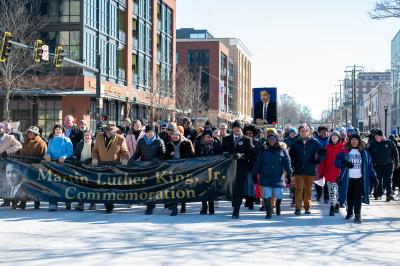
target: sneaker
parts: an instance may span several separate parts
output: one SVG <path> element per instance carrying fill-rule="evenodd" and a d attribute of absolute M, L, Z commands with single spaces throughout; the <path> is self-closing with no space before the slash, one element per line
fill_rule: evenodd
<path fill-rule="evenodd" d="M 310 213 L 311 215 L 311 211 L 309 210 L 305 210 L 305 214 L 309 215 Z"/>
<path fill-rule="evenodd" d="M 336 204 L 334 210 L 335 213 L 339 213 L 340 211 L 340 205 L 338 204 Z"/>
<path fill-rule="evenodd" d="M 388 196 L 387 198 L 386 196 L 386 202 L 394 201 L 396 199 L 392 196 Z"/>
<path fill-rule="evenodd" d="M 335 212 L 335 206 L 330 205 L 332 206 L 330 206 L 329 216 L 334 216 Z"/>
<path fill-rule="evenodd" d="M 34 207 L 35 209 L 39 209 L 40 207 L 40 202 L 39 201 L 35 201 L 34 203 Z"/>
<path fill-rule="evenodd" d="M 294 213 L 296 216 L 300 216 L 301 215 L 301 211 L 296 209 Z"/>

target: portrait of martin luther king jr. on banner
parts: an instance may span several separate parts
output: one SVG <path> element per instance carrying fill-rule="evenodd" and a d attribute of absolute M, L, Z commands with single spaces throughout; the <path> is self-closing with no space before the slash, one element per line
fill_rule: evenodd
<path fill-rule="evenodd" d="M 11 163 L 7 163 L 5 169 L 4 174 L 5 172 L 6 181 L 1 185 L 6 186 L 2 188 L 3 194 L 3 198 L 10 199 L 26 199 L 26 193 L 23 188 L 22 184 L 24 180 L 22 171 L 19 165 L 17 164 Z"/>
<path fill-rule="evenodd" d="M 276 100 L 277 96 L 277 88 L 254 88 L 253 91 L 254 113 L 254 121 L 257 125 L 268 124 L 277 124 L 277 104 Z"/>

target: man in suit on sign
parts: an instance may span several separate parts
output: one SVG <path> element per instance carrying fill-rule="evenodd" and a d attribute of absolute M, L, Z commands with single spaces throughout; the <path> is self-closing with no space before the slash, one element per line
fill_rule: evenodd
<path fill-rule="evenodd" d="M 256 124 L 272 124 L 277 122 L 277 112 L 276 110 L 277 106 L 276 101 L 272 101 L 270 96 L 271 96 L 269 92 L 266 90 L 261 90 L 260 95 L 261 102 L 260 100 L 254 107 L 254 119 Z"/>

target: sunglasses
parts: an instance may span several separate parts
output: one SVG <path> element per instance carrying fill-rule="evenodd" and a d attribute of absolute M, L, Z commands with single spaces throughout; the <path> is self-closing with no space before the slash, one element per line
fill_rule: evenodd
<path fill-rule="evenodd" d="M 253 136 L 253 133 L 252 132 L 248 132 L 244 135 L 251 136 Z"/>
<path fill-rule="evenodd" d="M 173 131 L 173 129 L 169 128 L 168 127 L 167 131 Z"/>
<path fill-rule="evenodd" d="M 270 136 L 269 135 L 268 140 L 275 141 L 278 139 L 274 136 Z"/>

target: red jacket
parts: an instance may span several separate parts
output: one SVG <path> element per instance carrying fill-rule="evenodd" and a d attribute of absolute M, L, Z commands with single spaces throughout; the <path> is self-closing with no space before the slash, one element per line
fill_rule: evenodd
<path fill-rule="evenodd" d="M 335 166 L 334 162 L 338 153 L 344 148 L 343 144 L 339 142 L 335 145 L 329 143 L 326 147 L 326 155 L 325 159 L 320 165 L 319 171 L 321 179 L 323 177 L 325 177 L 325 182 L 329 182 L 333 183 L 336 182 L 336 178 L 340 173 L 340 169 Z"/>

